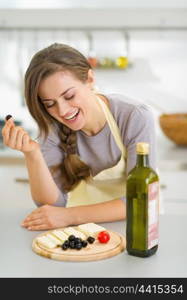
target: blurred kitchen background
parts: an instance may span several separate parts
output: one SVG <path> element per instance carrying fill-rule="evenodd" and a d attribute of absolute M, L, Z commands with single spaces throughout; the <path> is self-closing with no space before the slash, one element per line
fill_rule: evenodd
<path fill-rule="evenodd" d="M 187 180 L 187 41 L 187 0 L 81 0 L 48 0 L 16 1 L 0 0 L 0 63 L 1 67 L 0 78 L 1 103 L 0 116 L 0 127 L 4 126 L 4 117 L 8 114 L 13 115 L 16 122 L 25 128 L 34 139 L 37 135 L 37 127 L 29 114 L 25 104 L 23 92 L 23 83 L 24 73 L 34 53 L 39 50 L 55 42 L 66 43 L 76 48 L 87 56 L 95 71 L 98 89 L 106 93 L 120 93 L 143 102 L 151 107 L 155 117 L 158 147 L 158 163 L 161 181 L 161 192 L 163 200 L 165 213 L 183 214 L 187 212 L 187 193 L 185 187 Z M 2 143 L 2 137 L 0 134 L 0 168 L 1 190 L 5 201 L 7 193 L 21 195 L 20 207 L 30 200 L 24 198 L 30 198 L 27 180 L 27 172 L 25 167 L 22 153 L 4 147 Z"/>

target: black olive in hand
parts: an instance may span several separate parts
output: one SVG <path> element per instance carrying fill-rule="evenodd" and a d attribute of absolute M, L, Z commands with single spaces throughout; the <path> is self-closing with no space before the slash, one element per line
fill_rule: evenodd
<path fill-rule="evenodd" d="M 13 115 L 11 115 L 7 115 L 5 119 L 6 119 L 7 122 L 12 116 Z"/>

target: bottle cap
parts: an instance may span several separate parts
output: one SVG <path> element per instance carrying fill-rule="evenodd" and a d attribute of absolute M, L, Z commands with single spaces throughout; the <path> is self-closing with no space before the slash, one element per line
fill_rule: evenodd
<path fill-rule="evenodd" d="M 139 155 L 140 154 L 144 155 L 149 154 L 149 144 L 148 143 L 140 142 L 141 143 L 137 143 L 136 146 L 136 151 Z"/>

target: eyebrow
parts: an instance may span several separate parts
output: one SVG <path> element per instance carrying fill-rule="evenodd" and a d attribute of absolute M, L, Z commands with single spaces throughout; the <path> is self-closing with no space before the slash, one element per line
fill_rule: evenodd
<path fill-rule="evenodd" d="M 67 93 L 70 89 L 74 88 L 75 87 L 71 87 L 69 88 L 65 91 L 60 94 L 59 97 L 60 97 Z M 40 100 L 44 102 L 47 101 L 51 101 L 52 100 L 53 102 L 54 99 L 42 99 Z"/>

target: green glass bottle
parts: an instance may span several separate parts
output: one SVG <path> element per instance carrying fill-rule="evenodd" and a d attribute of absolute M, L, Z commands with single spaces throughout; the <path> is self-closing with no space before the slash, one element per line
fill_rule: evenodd
<path fill-rule="evenodd" d="M 127 199 L 126 234 L 127 246 L 127 250 L 128 254 L 141 257 L 147 257 L 153 254 L 157 251 L 158 247 L 158 233 L 159 211 L 159 178 L 157 174 L 149 165 L 149 143 L 137 143 L 136 146 L 137 160 L 136 165 L 129 173 L 127 179 L 127 189 L 126 193 Z"/>

